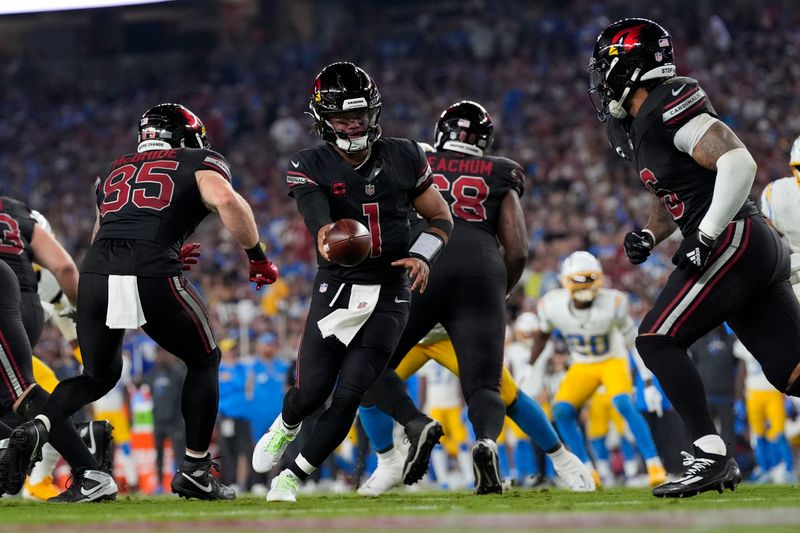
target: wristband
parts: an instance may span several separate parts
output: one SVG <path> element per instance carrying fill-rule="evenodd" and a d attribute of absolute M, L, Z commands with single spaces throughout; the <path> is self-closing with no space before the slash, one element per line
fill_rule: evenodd
<path fill-rule="evenodd" d="M 266 260 L 266 256 L 263 247 L 260 241 L 256 246 L 245 250 L 246 253 L 250 261 L 261 261 Z"/>
<path fill-rule="evenodd" d="M 433 262 L 438 254 L 444 246 L 443 240 L 438 236 L 434 234 L 426 232 L 422 232 L 416 239 L 409 250 L 409 255 L 423 260 L 430 266 Z"/>

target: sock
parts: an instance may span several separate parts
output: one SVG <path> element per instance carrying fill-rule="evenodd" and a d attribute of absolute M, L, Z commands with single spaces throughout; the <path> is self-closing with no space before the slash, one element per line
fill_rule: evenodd
<path fill-rule="evenodd" d="M 507 450 L 505 445 L 498 445 L 498 456 L 502 479 L 510 478 L 510 473 L 508 457 Z"/>
<path fill-rule="evenodd" d="M 502 429 L 504 422 L 506 413 L 506 409 L 498 391 L 489 389 L 478 389 L 471 394 L 467 400 L 468 414 L 469 419 L 472 424 L 475 434 L 477 440 L 486 439 L 496 441 Z"/>
<path fill-rule="evenodd" d="M 203 463 L 209 460 L 210 455 L 207 451 L 203 456 L 200 457 L 186 449 L 185 455 L 183 461 L 190 464 L 198 464 Z"/>
<path fill-rule="evenodd" d="M 612 403 L 617 410 L 625 419 L 635 439 L 642 456 L 645 460 L 658 456 L 650 429 L 641 413 L 635 408 L 629 394 L 621 394 L 616 396 L 612 399 Z"/>
<path fill-rule="evenodd" d="M 306 480 L 317 468 L 310 463 L 304 458 L 302 454 L 298 454 L 297 458 L 290 465 L 288 469 L 302 481 Z"/>
<path fill-rule="evenodd" d="M 626 478 L 632 478 L 637 475 L 638 475 L 639 471 L 639 461 L 633 459 L 630 460 L 625 460 L 623 463 L 623 467 L 624 473 Z"/>
<path fill-rule="evenodd" d="M 674 339 L 661 335 L 639 336 L 636 340 L 636 346 L 647 367 L 655 374 L 667 397 L 684 423 L 690 438 L 694 440 L 717 432 L 710 414 L 702 380 L 697 369 L 690 359 L 686 350 L 678 345 Z"/>
<path fill-rule="evenodd" d="M 43 414 L 39 414 L 34 418 L 43 422 L 44 425 L 47 431 L 50 432 L 52 425 L 50 420 L 47 416 Z"/>
<path fill-rule="evenodd" d="M 474 485 L 474 474 L 471 453 L 467 445 L 465 443 L 460 445 L 457 460 L 458 465 L 466 485 L 466 486 L 470 487 Z"/>
<path fill-rule="evenodd" d="M 436 480 L 440 486 L 448 483 L 447 453 L 440 445 L 436 445 L 432 451 L 430 460 Z"/>
<path fill-rule="evenodd" d="M 507 414 L 531 439 L 534 443 L 545 451 L 554 450 L 560 443 L 558 436 L 539 403 L 521 391 L 519 391 L 517 397 L 513 403 L 507 407 Z"/>
<path fill-rule="evenodd" d="M 765 437 L 756 437 L 755 441 L 754 454 L 757 465 L 765 472 L 769 470 L 771 463 L 769 444 Z"/>
<path fill-rule="evenodd" d="M 636 451 L 633 444 L 627 437 L 623 436 L 620 441 L 620 451 L 625 461 L 636 461 Z"/>
<path fill-rule="evenodd" d="M 793 451 L 785 435 L 781 433 L 774 442 L 776 448 L 781 462 L 785 465 L 786 469 L 789 473 L 793 473 L 794 463 Z"/>
<path fill-rule="evenodd" d="M 709 434 L 699 438 L 694 441 L 694 445 L 706 453 L 726 456 L 727 452 L 726 445 L 720 436 L 716 434 Z"/>
<path fill-rule="evenodd" d="M 376 452 L 380 454 L 388 451 L 393 448 L 393 436 L 394 420 L 382 411 L 377 406 L 359 407 L 359 418 L 365 433 L 372 444 Z"/>
<path fill-rule="evenodd" d="M 594 463 L 597 471 L 604 482 L 608 480 L 613 480 L 614 476 L 611 468 L 609 460 L 595 460 Z"/>
<path fill-rule="evenodd" d="M 577 413 L 574 407 L 570 404 L 566 402 L 557 402 L 553 407 L 553 415 L 560 434 L 561 434 L 565 443 L 569 448 L 581 461 L 585 463 L 589 462 L 589 455 L 586 449 L 582 433 L 577 421 Z"/>
<path fill-rule="evenodd" d="M 534 452 L 532 443 L 528 440 L 522 439 L 518 441 L 515 449 L 514 458 L 518 473 L 518 479 L 521 481 L 530 476 L 537 475 L 539 470 L 537 462 L 534 459 Z"/>
<path fill-rule="evenodd" d="M 657 457 L 650 458 L 645 461 L 646 465 L 648 469 L 653 468 L 663 468 L 663 464 L 660 458 L 661 457 L 655 456 Z"/>
<path fill-rule="evenodd" d="M 605 436 L 596 438 L 590 440 L 590 445 L 595 459 L 598 460 L 609 461 L 609 452 L 605 440 L 606 442 Z"/>
<path fill-rule="evenodd" d="M 35 465 L 32 470 L 29 477 L 29 482 L 33 485 L 40 484 L 47 476 L 53 476 L 53 472 L 57 463 L 60 458 L 60 455 L 50 443 L 46 443 L 42 448 L 42 460 Z"/>

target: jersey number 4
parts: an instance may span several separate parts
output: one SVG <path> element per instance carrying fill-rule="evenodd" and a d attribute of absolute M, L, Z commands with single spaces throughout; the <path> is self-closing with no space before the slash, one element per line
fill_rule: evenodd
<path fill-rule="evenodd" d="M 490 189 L 483 177 L 463 175 L 454 180 L 451 184 L 443 174 L 432 174 L 434 186 L 442 193 L 449 191 L 453 199 L 451 206 L 453 214 L 463 220 L 471 222 L 480 222 L 486 220 L 486 210 L 484 203 L 489 195 Z"/>
<path fill-rule="evenodd" d="M 143 163 L 140 168 L 132 164 L 127 164 L 115 169 L 106 179 L 103 184 L 104 199 L 100 207 L 101 215 L 118 211 L 131 202 L 137 207 L 160 211 L 171 204 L 174 188 L 174 182 L 172 177 L 163 171 L 176 171 L 179 165 L 178 161 L 164 160 L 156 161 Z M 148 194 L 147 184 L 152 194 Z"/>

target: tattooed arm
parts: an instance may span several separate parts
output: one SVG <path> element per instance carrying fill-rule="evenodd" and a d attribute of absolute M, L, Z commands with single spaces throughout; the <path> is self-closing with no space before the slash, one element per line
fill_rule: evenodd
<path fill-rule="evenodd" d="M 667 210 L 660 198 L 654 197 L 650 215 L 647 223 L 643 229 L 649 231 L 652 235 L 654 239 L 654 246 L 666 239 L 674 232 L 677 226 L 672 217 Z"/>

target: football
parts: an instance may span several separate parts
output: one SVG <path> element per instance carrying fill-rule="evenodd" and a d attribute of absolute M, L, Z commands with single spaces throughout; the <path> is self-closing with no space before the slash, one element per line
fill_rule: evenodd
<path fill-rule="evenodd" d="M 334 222 L 323 243 L 323 248 L 328 254 L 331 261 L 343 266 L 350 267 L 358 265 L 370 254 L 372 248 L 371 241 L 371 235 L 367 228 L 357 220 L 351 219 L 342 219 Z"/>

